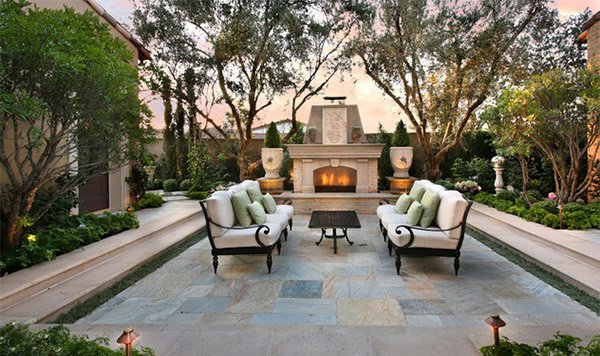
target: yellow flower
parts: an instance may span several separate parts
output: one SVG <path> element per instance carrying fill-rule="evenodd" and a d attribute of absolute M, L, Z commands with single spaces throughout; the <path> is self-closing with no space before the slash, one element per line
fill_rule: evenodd
<path fill-rule="evenodd" d="M 27 236 L 27 240 L 31 243 L 36 241 L 36 236 L 34 234 L 30 234 Z"/>

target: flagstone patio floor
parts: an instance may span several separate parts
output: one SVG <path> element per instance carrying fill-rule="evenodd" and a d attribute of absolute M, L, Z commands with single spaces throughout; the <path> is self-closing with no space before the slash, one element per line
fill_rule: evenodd
<path fill-rule="evenodd" d="M 400 276 L 396 275 L 394 264 L 378 229 L 377 216 L 359 215 L 363 228 L 348 231 L 354 245 L 348 245 L 345 240 L 338 241 L 338 254 L 334 255 L 331 239 L 316 247 L 321 230 L 307 228 L 309 216 L 303 215 L 294 217 L 294 227 L 279 256 L 274 254 L 272 274 L 267 273 L 264 255 L 248 256 L 220 256 L 218 274 L 213 273 L 209 241 L 205 239 L 121 293 L 75 324 L 75 329 L 101 331 L 125 325 L 152 330 L 206 330 L 213 326 L 218 331 L 231 325 L 231 330 L 245 330 L 244 335 L 260 330 L 270 330 L 276 325 L 286 329 L 313 326 L 320 330 L 358 330 L 368 328 L 372 334 L 380 329 L 400 334 L 432 331 L 432 335 L 451 333 L 440 339 L 450 343 L 457 338 L 450 332 L 465 329 L 473 335 L 468 350 L 476 353 L 476 344 L 491 341 L 482 339 L 489 331 L 483 320 L 491 313 L 499 313 L 508 325 L 505 329 L 517 335 L 535 335 L 550 338 L 557 331 L 584 337 L 600 333 L 600 318 L 594 313 L 467 235 L 463 246 L 459 276 L 453 276 L 453 259 L 441 257 L 404 257 Z M 187 340 L 189 350 L 197 341 Z M 307 340 L 299 348 L 308 347 L 311 341 Z"/>

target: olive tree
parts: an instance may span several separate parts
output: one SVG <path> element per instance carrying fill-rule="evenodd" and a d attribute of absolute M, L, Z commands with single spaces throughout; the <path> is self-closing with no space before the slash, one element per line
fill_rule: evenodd
<path fill-rule="evenodd" d="M 176 78 L 186 77 L 187 88 L 182 92 L 174 92 L 187 101 L 187 111 L 200 120 L 199 129 L 218 144 L 229 137 L 223 124 L 230 124 L 234 129 L 238 146 L 236 157 L 241 179 L 246 178 L 249 166 L 247 151 L 252 139 L 252 127 L 259 119 L 267 119 L 262 114 L 279 96 L 291 96 L 292 131 L 286 139 L 292 136 L 297 128 L 296 113 L 309 99 L 319 93 L 340 68 L 337 60 L 343 57 L 339 50 L 350 36 L 359 16 L 365 8 L 355 1 L 311 0 L 292 1 L 272 0 L 229 1 L 223 0 L 191 1 L 168 0 L 140 0 L 141 6 L 134 12 L 134 22 L 138 35 L 152 48 L 157 64 L 147 72 L 149 83 L 158 82 L 160 77 L 166 75 Z M 228 112 L 226 118 L 216 116 L 214 108 L 223 104 Z M 190 84 L 196 88 L 193 96 Z"/>
<path fill-rule="evenodd" d="M 138 97 L 138 77 L 136 68 L 131 65 L 132 56 L 122 41 L 113 37 L 106 26 L 93 13 L 76 14 L 73 9 L 55 10 L 31 8 L 25 10 L 26 2 L 1 1 L 0 8 L 0 163 L 2 182 L 0 189 L 3 248 L 8 248 L 16 245 L 24 227 L 33 223 L 50 208 L 55 199 L 50 199 L 45 207 L 41 207 L 35 216 L 28 216 L 37 191 L 60 176 L 68 176 L 60 186 L 59 194 L 72 190 L 91 176 L 125 164 L 131 147 L 143 142 L 147 131 L 142 116 L 144 109 Z"/>
<path fill-rule="evenodd" d="M 440 165 L 448 151 L 459 143 L 463 133 L 475 119 L 475 115 L 480 107 L 495 90 L 498 80 L 511 72 L 514 45 L 525 31 L 532 27 L 537 17 L 546 11 L 546 0 L 484 0 L 459 2 L 451 0 L 384 0 L 374 4 L 377 14 L 370 23 L 363 27 L 359 37 L 353 44 L 349 55 L 357 57 L 365 72 L 398 107 L 399 111 L 406 116 L 416 131 L 417 140 L 424 153 L 424 172 L 429 179 L 437 179 L 441 176 Z"/>

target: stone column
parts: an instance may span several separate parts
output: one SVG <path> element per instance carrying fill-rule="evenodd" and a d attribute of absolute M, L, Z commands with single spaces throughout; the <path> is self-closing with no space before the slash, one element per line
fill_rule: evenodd
<path fill-rule="evenodd" d="M 497 194 L 504 189 L 504 184 L 502 174 L 504 169 L 504 165 L 506 161 L 504 157 L 500 156 L 494 156 L 491 161 L 493 164 L 493 168 L 496 173 L 496 177 L 494 185 L 495 186 L 496 194 Z"/>

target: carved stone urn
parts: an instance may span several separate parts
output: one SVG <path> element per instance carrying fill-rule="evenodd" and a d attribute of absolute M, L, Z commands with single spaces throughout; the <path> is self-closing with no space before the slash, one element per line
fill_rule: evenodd
<path fill-rule="evenodd" d="M 279 178 L 279 172 L 282 165 L 283 159 L 283 148 L 262 148 L 261 153 L 262 164 L 266 173 L 264 177 L 270 179 L 275 178 Z"/>
<path fill-rule="evenodd" d="M 413 147 L 409 146 L 405 147 L 390 147 L 390 157 L 392 166 L 394 170 L 393 178 L 408 178 L 409 174 L 408 172 L 412 164 L 413 156 Z"/>

